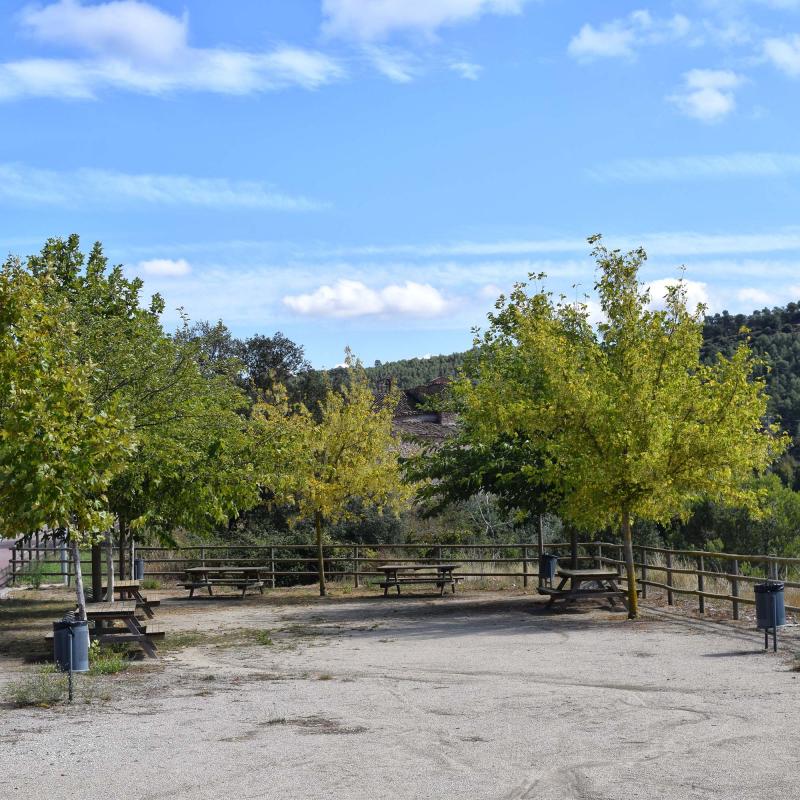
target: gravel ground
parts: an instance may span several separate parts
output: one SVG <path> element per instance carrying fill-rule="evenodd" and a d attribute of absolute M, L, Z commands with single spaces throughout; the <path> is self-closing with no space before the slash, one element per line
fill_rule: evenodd
<path fill-rule="evenodd" d="M 800 797 L 800 705 L 797 701 L 800 674 L 792 671 L 791 655 L 800 645 L 794 628 L 786 629 L 778 655 L 762 652 L 763 639 L 746 623 L 699 620 L 688 614 L 646 605 L 644 619 L 634 622 L 599 608 L 547 613 L 536 598 L 518 593 L 475 592 L 442 599 L 339 596 L 325 600 L 276 594 L 245 600 L 163 601 L 158 617 L 179 649 L 165 654 L 159 666 L 141 664 L 103 684 L 110 699 L 55 709 L 0 709 L 0 798 L 102 798 L 108 800 L 295 798 L 379 798 L 595 800 Z M 0 684 L 26 669 L 18 659 L 0 658 Z"/>

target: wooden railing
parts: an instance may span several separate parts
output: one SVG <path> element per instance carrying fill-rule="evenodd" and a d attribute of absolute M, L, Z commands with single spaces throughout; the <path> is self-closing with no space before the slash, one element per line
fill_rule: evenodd
<path fill-rule="evenodd" d="M 800 559 L 757 554 L 736 554 L 694 550 L 681 550 L 637 545 L 634 549 L 636 572 L 643 599 L 654 589 L 663 593 L 669 605 L 674 605 L 676 596 L 696 596 L 700 613 L 706 612 L 706 600 L 730 604 L 732 618 L 738 619 L 742 605 L 755 605 L 751 585 L 769 578 L 780 578 L 786 583 L 786 610 L 800 613 Z M 382 575 L 376 566 L 389 561 L 434 563 L 444 561 L 458 561 L 463 565 L 458 574 L 468 579 L 513 578 L 525 588 L 537 585 L 539 552 L 536 544 L 523 542 L 486 545 L 424 544 L 325 544 L 324 549 L 326 574 L 332 581 L 349 581 L 356 587 Z M 205 565 L 259 565 L 269 586 L 313 583 L 317 577 L 316 545 L 283 544 L 255 546 L 198 544 L 179 548 L 138 547 L 135 554 L 145 559 L 145 577 L 168 583 L 180 581 L 187 567 Z M 54 570 L 50 573 L 56 580 L 69 582 L 73 575 L 70 561 L 53 561 L 54 549 L 52 543 L 38 548 L 32 545 L 25 547 L 26 558 L 12 562 L 9 583 L 20 580 L 31 562 L 39 557 Z M 578 565 L 604 565 L 619 568 L 624 580 L 625 571 L 621 544 L 602 541 L 578 543 Z M 570 561 L 570 542 L 547 543 L 544 551 L 557 554 L 563 565 Z M 91 577 L 91 560 L 87 557 L 81 564 L 87 579 Z"/>

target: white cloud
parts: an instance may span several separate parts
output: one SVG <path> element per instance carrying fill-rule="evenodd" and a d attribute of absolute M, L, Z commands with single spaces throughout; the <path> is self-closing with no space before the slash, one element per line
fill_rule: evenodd
<path fill-rule="evenodd" d="M 30 6 L 22 11 L 20 18 L 21 24 L 31 36 L 43 42 L 74 46 L 101 54 L 115 52 L 132 57 L 159 60 L 168 59 L 187 47 L 188 17 L 186 13 L 180 18 L 175 18 L 153 6 L 137 0 L 116 0 L 98 5 L 85 6 L 78 0 L 61 0 L 45 7 Z"/>
<path fill-rule="evenodd" d="M 767 307 L 775 304 L 776 300 L 775 295 L 762 289 L 753 287 L 744 287 L 736 291 L 736 296 L 737 300 L 743 303 L 749 303 L 756 307 Z"/>
<path fill-rule="evenodd" d="M 684 74 L 684 86 L 681 92 L 668 98 L 672 102 L 686 115 L 708 123 L 720 121 L 735 109 L 736 104 L 734 92 L 743 82 L 743 77 L 730 70 L 694 69 Z"/>
<path fill-rule="evenodd" d="M 134 174 L 95 169 L 81 169 L 61 172 L 38 169 L 19 164 L 0 164 L 0 199 L 32 205 L 89 206 L 137 203 L 171 206 L 188 206 L 214 208 L 243 208 L 294 211 L 316 210 L 323 206 L 301 196 L 286 195 L 261 182 L 205 178 L 178 175 Z"/>
<path fill-rule="evenodd" d="M 396 83 L 409 83 L 417 76 L 419 68 L 415 58 L 409 52 L 372 45 L 366 45 L 364 49 L 364 53 L 376 69 L 387 78 Z"/>
<path fill-rule="evenodd" d="M 800 35 L 794 34 L 783 38 L 769 38 L 764 41 L 764 55 L 777 68 L 790 77 L 795 78 L 800 77 Z"/>
<path fill-rule="evenodd" d="M 395 31 L 414 32 L 429 36 L 433 36 L 438 28 L 473 20 L 485 14 L 520 14 L 527 0 L 323 0 L 324 29 L 327 34 L 370 41 L 383 39 Z"/>
<path fill-rule="evenodd" d="M 483 69 L 481 65 L 470 62 L 462 61 L 458 61 L 449 63 L 449 68 L 461 76 L 462 78 L 473 81 L 478 79 Z"/>
<path fill-rule="evenodd" d="M 148 275 L 167 277 L 181 277 L 187 275 L 191 272 L 190 264 L 184 259 L 153 259 L 140 262 L 137 268 Z"/>
<path fill-rule="evenodd" d="M 604 165 L 593 167 L 588 173 L 597 180 L 645 181 L 680 180 L 738 177 L 777 177 L 800 172 L 800 154 L 764 152 L 739 152 L 725 155 L 687 156 L 617 160 Z"/>
<path fill-rule="evenodd" d="M 114 89 L 153 94 L 187 91 L 246 94 L 296 86 L 313 89 L 343 77 L 344 71 L 338 62 L 321 52 L 283 45 L 264 53 L 221 48 L 194 48 L 188 43 L 188 18 L 172 16 L 147 3 L 134 0 L 120 0 L 88 6 L 77 0 L 59 0 L 43 7 L 28 7 L 18 16 L 23 29 L 35 40 L 43 44 L 69 48 L 81 54 L 73 58 L 31 58 L 0 63 L 0 101 L 29 96 L 83 99 L 93 98 L 104 89 Z"/>
<path fill-rule="evenodd" d="M 651 306 L 655 308 L 662 308 L 669 287 L 674 286 L 681 282 L 686 292 L 686 302 L 689 309 L 694 310 L 697 305 L 704 305 L 710 309 L 710 304 L 707 284 L 699 281 L 685 279 L 681 281 L 675 278 L 662 278 L 647 283 L 646 288 L 650 290 L 651 300 Z"/>
<path fill-rule="evenodd" d="M 586 23 L 570 41 L 567 49 L 570 56 L 582 62 L 587 62 L 600 58 L 633 58 L 637 50 L 642 47 L 676 40 L 685 37 L 691 29 L 691 24 L 685 16 L 677 14 L 670 18 L 656 19 L 646 10 L 633 11 L 628 17 L 614 20 L 597 27 Z"/>
<path fill-rule="evenodd" d="M 333 285 L 323 285 L 311 293 L 285 296 L 282 303 L 300 315 L 343 318 L 382 314 L 397 314 L 427 317 L 439 316 L 447 310 L 448 304 L 437 289 L 430 285 L 408 281 L 401 285 L 393 284 L 378 290 L 372 289 L 360 281 L 340 279 Z"/>

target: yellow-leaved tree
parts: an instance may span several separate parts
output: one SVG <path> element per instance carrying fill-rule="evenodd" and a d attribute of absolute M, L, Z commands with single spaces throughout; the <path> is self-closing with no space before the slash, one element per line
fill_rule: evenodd
<path fill-rule="evenodd" d="M 324 533 L 326 525 L 356 518 L 365 509 L 398 510 L 410 499 L 410 491 L 401 480 L 398 443 L 391 434 L 392 417 L 398 396 L 390 395 L 378 401 L 369 386 L 366 374 L 358 361 L 347 352 L 348 378 L 340 390 L 327 389 L 315 414 L 302 405 L 290 407 L 280 388 L 271 402 L 259 404 L 254 409 L 251 428 L 254 438 L 256 464 L 262 493 L 280 503 L 293 504 L 295 518 L 313 522 L 316 536 L 320 596 L 327 594 L 324 563 Z"/>
<path fill-rule="evenodd" d="M 629 617 L 638 615 L 631 528 L 635 519 L 663 522 L 686 515 L 700 497 L 755 507 L 758 495 L 751 478 L 764 470 L 787 447 L 787 437 L 766 421 L 767 399 L 763 380 L 754 374 L 760 365 L 744 342 L 729 359 L 719 354 L 711 364 L 701 362 L 703 306 L 688 309 L 685 286 L 678 280 L 657 309 L 637 274 L 647 255 L 641 248 L 626 254 L 606 249 L 596 235 L 589 239 L 599 269 L 595 290 L 602 319 L 596 326 L 590 322 L 589 304 L 555 300 L 542 288 L 530 293 L 528 284 L 518 284 L 508 298 L 500 297 L 486 333 L 475 341 L 480 348 L 470 378 L 461 380 L 456 388 L 475 434 L 491 442 L 501 433 L 524 431 L 536 445 L 542 459 L 529 470 L 531 479 L 560 487 L 562 517 L 586 531 L 612 526 L 621 528 L 627 577 Z"/>

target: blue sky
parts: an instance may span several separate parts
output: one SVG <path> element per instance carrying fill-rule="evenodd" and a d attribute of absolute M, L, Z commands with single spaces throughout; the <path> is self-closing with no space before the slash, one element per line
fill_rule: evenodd
<path fill-rule="evenodd" d="M 0 11 L 4 45 L 0 60 L 0 244 L 5 252 L 26 255 L 49 236 L 79 232 L 86 245 L 101 239 L 110 257 L 167 298 L 167 325 L 175 325 L 179 305 L 194 319 L 223 319 L 239 336 L 281 330 L 302 344 L 317 367 L 337 364 L 347 344 L 366 362 L 464 349 L 499 293 L 530 272 L 546 271 L 555 291 L 590 291 L 595 276 L 584 237 L 602 231 L 611 247 L 645 246 L 651 257 L 643 277 L 658 291 L 685 266 L 691 296 L 717 310 L 741 311 L 800 299 L 800 0 L 730 0 L 588 3 L 577 0 L 157 0 L 3 2 Z"/>

